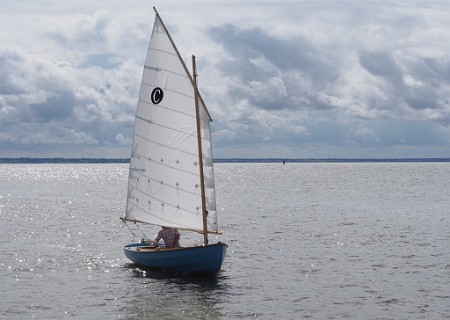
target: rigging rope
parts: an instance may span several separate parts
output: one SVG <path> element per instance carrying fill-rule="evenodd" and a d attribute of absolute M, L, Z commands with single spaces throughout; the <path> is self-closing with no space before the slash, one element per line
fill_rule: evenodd
<path fill-rule="evenodd" d="M 137 228 L 141 232 L 143 236 L 146 240 L 150 240 L 147 236 L 141 229 L 139 226 L 139 225 L 135 220 L 134 223 Z M 127 223 L 125 219 L 121 218 L 121 219 L 130 231 L 134 237 L 138 237 L 137 236 L 130 227 Z"/>
<path fill-rule="evenodd" d="M 121 219 L 122 221 L 128 228 L 133 235 L 135 238 L 136 236 L 135 234 L 130 227 L 128 225 L 124 219 Z"/>
<path fill-rule="evenodd" d="M 137 227 L 144 237 L 145 239 L 149 240 L 149 239 L 144 232 L 140 229 L 139 225 L 135 222 L 136 227 Z"/>

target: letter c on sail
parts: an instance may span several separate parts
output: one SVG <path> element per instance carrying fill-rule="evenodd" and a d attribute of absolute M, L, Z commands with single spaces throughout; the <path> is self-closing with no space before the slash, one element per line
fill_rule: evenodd
<path fill-rule="evenodd" d="M 157 87 L 152 91 L 151 96 L 151 100 L 153 104 L 158 104 L 162 101 L 164 94 L 162 89 L 158 87 Z"/>

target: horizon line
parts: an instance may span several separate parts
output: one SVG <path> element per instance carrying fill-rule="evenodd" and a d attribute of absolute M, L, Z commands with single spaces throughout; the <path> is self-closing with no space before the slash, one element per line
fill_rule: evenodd
<path fill-rule="evenodd" d="M 232 158 L 217 158 L 213 159 L 213 162 L 220 163 L 289 163 L 313 163 L 322 162 L 326 163 L 341 162 L 450 162 L 450 158 L 431 157 L 389 158 L 278 158 L 263 157 L 258 158 L 234 157 Z M 0 159 L 0 164 L 15 164 L 25 163 L 33 164 L 56 163 L 81 163 L 91 164 L 100 163 L 129 163 L 131 158 L 106 158 L 84 157 L 78 158 L 74 157 L 4 157 Z"/>

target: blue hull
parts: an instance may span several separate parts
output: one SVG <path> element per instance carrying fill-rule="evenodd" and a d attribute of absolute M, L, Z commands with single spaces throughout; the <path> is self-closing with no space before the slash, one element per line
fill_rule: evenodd
<path fill-rule="evenodd" d="M 210 245 L 194 247 L 179 248 L 169 249 L 148 247 L 148 244 L 138 243 L 133 243 L 124 247 L 124 252 L 127 258 L 137 265 L 148 268 L 169 272 L 188 274 L 189 273 L 201 273 L 214 274 L 220 271 L 224 259 L 228 245 L 220 243 Z"/>

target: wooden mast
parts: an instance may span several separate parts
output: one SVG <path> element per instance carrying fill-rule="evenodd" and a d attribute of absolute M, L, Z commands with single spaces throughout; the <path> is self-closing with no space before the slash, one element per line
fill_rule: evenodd
<path fill-rule="evenodd" d="M 199 100 L 199 95 L 197 83 L 196 63 L 194 54 L 192 57 L 193 79 L 194 91 L 194 95 L 196 114 L 197 131 L 197 135 L 199 158 L 200 181 L 201 187 L 201 195 L 202 209 L 203 225 L 204 245 L 208 245 L 208 238 L 207 215 L 206 205 L 205 188 L 204 179 L 203 160 L 203 156 L 201 138 L 201 129 L 200 108 L 198 98 Z"/>

